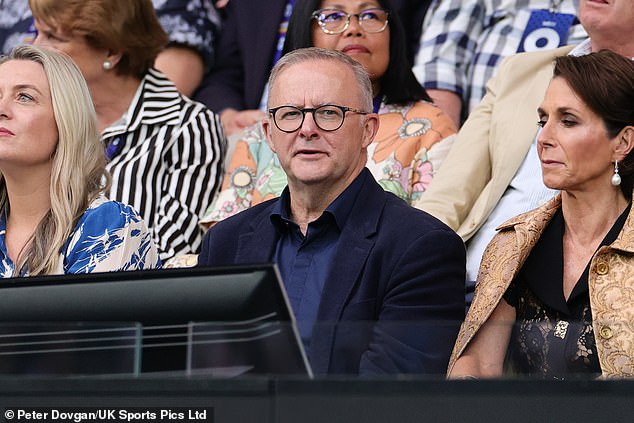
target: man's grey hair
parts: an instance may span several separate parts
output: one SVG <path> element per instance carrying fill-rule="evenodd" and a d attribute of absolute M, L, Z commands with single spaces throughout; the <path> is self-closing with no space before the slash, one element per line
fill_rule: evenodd
<path fill-rule="evenodd" d="M 269 92 L 267 103 L 270 103 L 270 94 L 277 78 L 284 69 L 293 65 L 310 61 L 331 61 L 340 63 L 345 65 L 352 70 L 357 81 L 357 87 L 362 107 L 365 111 L 372 111 L 373 99 L 372 84 L 368 74 L 362 65 L 347 55 L 336 50 L 311 47 L 298 49 L 288 53 L 281 58 L 275 65 L 272 70 L 268 80 Z"/>

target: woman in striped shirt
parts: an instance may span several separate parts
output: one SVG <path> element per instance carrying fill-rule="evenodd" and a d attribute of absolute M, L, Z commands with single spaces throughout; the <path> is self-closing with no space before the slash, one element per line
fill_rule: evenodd
<path fill-rule="evenodd" d="M 202 237 L 199 221 L 206 205 L 210 203 L 221 181 L 225 141 L 218 117 L 201 104 L 192 101 L 178 92 L 174 84 L 152 66 L 157 55 L 167 42 L 167 38 L 158 21 L 151 0 L 29 0 L 38 34 L 34 43 L 64 52 L 73 58 L 85 77 L 93 97 L 102 138 L 109 161 L 107 165 L 113 181 L 108 197 L 134 206 L 147 223 L 159 248 L 162 261 L 178 254 L 198 252 Z"/>

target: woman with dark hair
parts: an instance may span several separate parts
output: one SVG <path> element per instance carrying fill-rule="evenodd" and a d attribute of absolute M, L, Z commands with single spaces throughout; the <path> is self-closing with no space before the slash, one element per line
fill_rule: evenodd
<path fill-rule="evenodd" d="M 386 12 L 389 28 L 389 60 L 387 68 L 382 75 L 371 75 L 380 85 L 379 93 L 383 96 L 383 103 L 388 104 L 399 104 L 423 100 L 428 102 L 432 101 L 413 73 L 407 58 L 407 50 L 403 48 L 406 44 L 406 36 L 399 15 L 393 10 L 388 0 L 378 0 L 377 4 Z M 327 10 L 321 4 L 327 5 L 321 0 L 300 0 L 296 4 L 288 26 L 287 36 L 283 51 L 284 54 L 299 48 L 313 47 L 313 26 L 305 24 L 319 15 L 313 15 L 318 10 Z"/>
<path fill-rule="evenodd" d="M 634 227 L 631 205 L 634 176 L 634 62 L 615 53 L 605 50 L 583 56 L 563 56 L 556 59 L 553 79 L 538 110 L 540 131 L 537 145 L 545 186 L 562 191 L 558 196 L 541 207 L 507 221 L 498 228 L 499 232 L 488 246 L 481 263 L 473 303 L 462 327 L 449 366 L 449 378 L 500 377 L 505 370 L 557 379 L 582 375 L 613 377 L 633 377 L 634 371 Z"/>
<path fill-rule="evenodd" d="M 301 0 L 296 2 L 289 23 L 284 52 L 311 46 L 339 50 L 349 55 L 362 64 L 370 76 L 373 85 L 374 109 L 380 116 L 380 129 L 374 141 L 369 147 L 367 167 L 382 186 L 410 203 L 422 195 L 452 144 L 456 129 L 450 118 L 432 104 L 424 89 L 419 85 L 407 62 L 404 32 L 397 15 L 386 0 Z M 210 225 L 262 201 L 279 195 L 286 184 L 286 177 L 277 158 L 268 146 L 261 125 L 258 124 L 246 130 L 237 145 L 226 173 L 222 191 L 208 210 L 202 222 Z"/>

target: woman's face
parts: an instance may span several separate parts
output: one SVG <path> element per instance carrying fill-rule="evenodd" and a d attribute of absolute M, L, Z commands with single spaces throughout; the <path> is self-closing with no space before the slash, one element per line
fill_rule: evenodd
<path fill-rule="evenodd" d="M 549 188 L 568 191 L 584 191 L 601 190 L 610 187 L 610 181 L 614 171 L 614 162 L 619 136 L 610 140 L 603 120 L 586 106 L 562 77 L 556 77 L 551 81 L 541 105 L 538 110 L 540 124 L 543 128 L 538 135 L 538 153 L 541 163 L 544 183 Z"/>
<path fill-rule="evenodd" d="M 23 170 L 27 168 L 31 169 L 35 166 L 49 166 L 58 141 L 58 131 L 54 115 L 51 94 L 47 78 L 43 68 L 39 63 L 27 60 L 11 60 L 0 65 L 0 169 L 8 173 L 12 167 Z"/>
<path fill-rule="evenodd" d="M 70 34 L 49 26 L 41 20 L 35 19 L 35 27 L 37 31 L 37 36 L 33 44 L 46 48 L 62 52 L 70 56 L 81 71 L 88 84 L 102 77 L 104 73 L 103 64 L 108 57 L 108 52 L 105 50 L 97 49 L 89 45 L 83 36 Z"/>
<path fill-rule="evenodd" d="M 374 33 L 368 33 L 360 26 L 357 17 L 351 16 L 348 28 L 340 34 L 328 34 L 323 32 L 315 19 L 311 20 L 313 46 L 318 47 L 338 50 L 347 54 L 363 65 L 370 75 L 371 80 L 375 82 L 384 75 L 388 67 L 390 53 L 389 49 L 390 39 L 390 31 L 389 24 L 382 32 Z M 365 10 L 381 7 L 378 1 L 374 0 L 322 0 L 320 9 L 337 9 L 350 14 L 357 14 Z"/>

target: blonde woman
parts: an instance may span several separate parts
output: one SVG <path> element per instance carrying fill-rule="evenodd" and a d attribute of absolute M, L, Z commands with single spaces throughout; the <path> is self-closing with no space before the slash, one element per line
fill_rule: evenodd
<path fill-rule="evenodd" d="M 3 277 L 49 274 L 76 273 L 154 268 L 159 265 L 158 253 L 147 228 L 135 210 L 124 204 L 106 200 L 102 193 L 109 181 L 105 169 L 105 155 L 99 137 L 95 112 L 87 86 L 79 70 L 67 56 L 30 46 L 20 46 L 0 60 L 0 271 Z"/>

